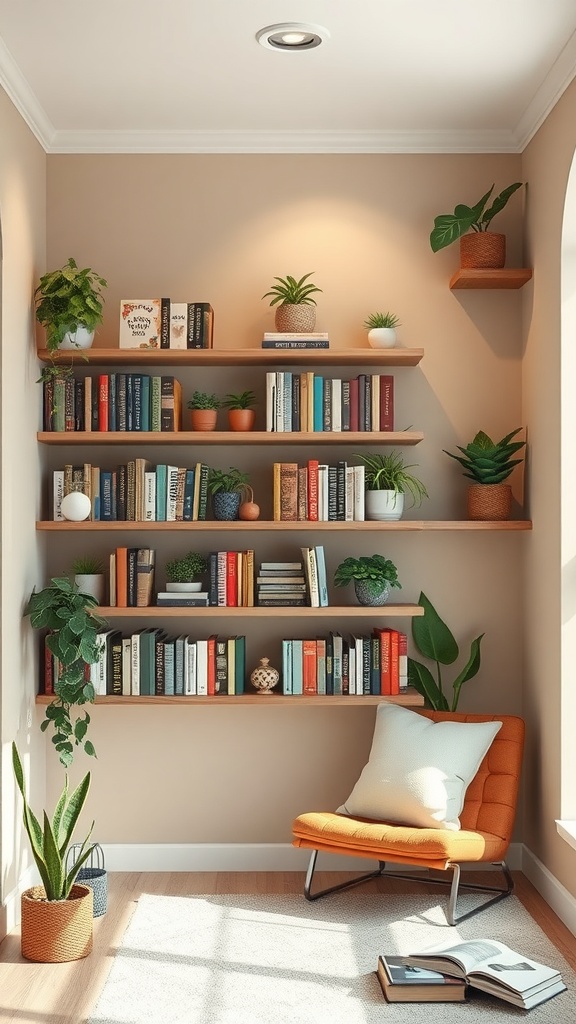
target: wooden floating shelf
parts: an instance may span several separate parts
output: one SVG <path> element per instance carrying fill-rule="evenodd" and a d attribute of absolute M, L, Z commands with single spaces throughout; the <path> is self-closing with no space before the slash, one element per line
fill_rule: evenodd
<path fill-rule="evenodd" d="M 334 606 L 315 608 L 307 606 L 301 607 L 282 606 L 278 607 L 161 607 L 153 605 L 146 607 L 113 607 L 99 606 L 95 611 L 104 618 L 128 618 L 133 619 L 150 618 L 159 619 L 179 617 L 208 618 L 212 620 L 228 618 L 295 618 L 345 618 L 406 617 L 423 616 L 424 610 L 419 604 L 389 604 L 373 607 L 355 605 L 347 606 Z"/>
<path fill-rule="evenodd" d="M 531 268 L 504 268 L 502 269 L 460 269 L 451 277 L 449 286 L 451 290 L 472 289 L 521 289 L 532 277 L 533 272 Z"/>
<path fill-rule="evenodd" d="M 319 695 L 295 695 L 289 696 L 273 693 L 269 694 L 251 693 L 239 695 L 207 696 L 178 696 L 174 695 L 142 696 L 96 696 L 94 704 L 122 705 L 190 705 L 205 706 L 209 705 L 232 706 L 260 705 L 268 708 L 272 705 L 278 705 L 295 707 L 312 706 L 325 708 L 336 706 L 373 706 L 384 702 L 407 706 L 424 707 L 424 700 L 418 692 L 409 688 L 407 692 L 393 697 L 387 697 L 371 695 L 333 695 L 329 696 Z M 51 703 L 53 696 L 37 695 L 36 704 L 45 705 Z"/>
<path fill-rule="evenodd" d="M 82 350 L 81 354 L 69 350 L 57 352 L 54 360 L 46 349 L 38 350 L 38 357 L 41 362 L 67 365 L 74 364 L 76 368 L 81 369 L 88 365 L 188 366 L 235 366 L 250 365 L 273 366 L 277 365 L 376 366 L 413 366 L 418 364 L 424 355 L 424 350 L 420 348 L 406 348 L 374 349 L 366 347 L 351 349 L 313 349 L 283 350 L 254 348 L 240 349 L 155 350 L 143 349 L 93 348 Z"/>
<path fill-rule="evenodd" d="M 80 445 L 167 445 L 174 446 L 225 445 L 229 446 L 246 445 L 316 445 L 348 445 L 353 444 L 404 445 L 409 446 L 419 444 L 424 438 L 423 432 L 373 432 L 369 431 L 321 432 L 274 432 L 262 431 L 240 432 L 228 431 L 126 432 L 97 431 L 93 432 L 76 431 L 61 432 L 41 431 L 36 436 L 40 443 L 57 446 Z"/>
<path fill-rule="evenodd" d="M 227 532 L 239 530 L 246 532 L 334 532 L 351 530 L 370 533 L 395 532 L 460 531 L 498 531 L 503 532 L 528 531 L 532 529 L 532 521 L 438 521 L 402 520 L 381 522 L 377 521 L 271 521 L 267 520 L 247 521 L 173 521 L 167 522 L 151 521 L 145 522 L 123 521 L 94 521 L 86 520 L 81 522 L 63 521 L 37 521 L 36 531 L 55 532 L 111 531 L 117 532 Z"/>

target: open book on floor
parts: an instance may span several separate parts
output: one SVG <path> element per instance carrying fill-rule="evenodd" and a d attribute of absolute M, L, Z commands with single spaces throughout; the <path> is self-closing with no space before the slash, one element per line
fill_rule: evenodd
<path fill-rule="evenodd" d="M 386 954 L 378 957 L 377 974 L 385 997 L 388 1002 L 451 1002 L 464 1001 L 466 996 L 466 985 L 464 981 L 432 970 L 404 965 L 400 956 Z"/>
<path fill-rule="evenodd" d="M 421 953 L 400 958 L 405 965 L 421 967 L 451 975 L 464 980 L 470 985 L 509 1002 L 518 1007 L 529 1009 L 565 990 L 566 986 L 557 970 L 537 962 L 496 940 L 478 939 L 431 948 Z"/>

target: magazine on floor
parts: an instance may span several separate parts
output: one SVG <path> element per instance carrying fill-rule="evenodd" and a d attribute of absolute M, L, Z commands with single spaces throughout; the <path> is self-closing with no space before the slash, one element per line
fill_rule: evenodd
<path fill-rule="evenodd" d="M 420 953 L 401 957 L 404 965 L 420 967 L 451 975 L 464 980 L 470 985 L 525 1009 L 529 1009 L 565 990 L 566 986 L 557 970 L 537 962 L 502 943 L 491 939 L 477 939 L 430 948 Z"/>

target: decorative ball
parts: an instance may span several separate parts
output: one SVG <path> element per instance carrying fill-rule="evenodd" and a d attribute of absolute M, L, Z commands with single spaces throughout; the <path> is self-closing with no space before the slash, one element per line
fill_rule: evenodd
<path fill-rule="evenodd" d="M 83 493 L 78 491 L 73 491 L 63 497 L 61 504 L 61 511 L 64 518 L 70 521 L 83 521 L 87 519 L 91 511 L 91 501 L 89 497 Z"/>
<path fill-rule="evenodd" d="M 258 693 L 263 694 L 269 694 L 279 681 L 279 671 L 271 666 L 270 667 L 268 658 L 262 658 L 258 667 L 253 670 L 250 676 L 251 683 Z"/>
<path fill-rule="evenodd" d="M 246 521 L 252 521 L 257 520 L 260 514 L 260 507 L 255 502 L 249 501 L 251 502 L 245 502 L 240 505 L 239 512 L 239 519 Z"/>

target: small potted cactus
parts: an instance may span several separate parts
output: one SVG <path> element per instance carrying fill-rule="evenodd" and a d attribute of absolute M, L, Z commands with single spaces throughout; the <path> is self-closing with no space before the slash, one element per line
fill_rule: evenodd
<path fill-rule="evenodd" d="M 460 463 L 464 470 L 464 475 L 474 482 L 468 485 L 467 503 L 468 520 L 506 520 L 510 518 L 512 496 L 511 485 L 503 483 L 522 460 L 511 457 L 525 446 L 526 441 L 511 441 L 523 428 L 517 428 L 495 443 L 484 431 L 479 431 L 466 447 L 457 446 L 462 455 L 457 455 L 444 450 L 445 453 Z"/>

